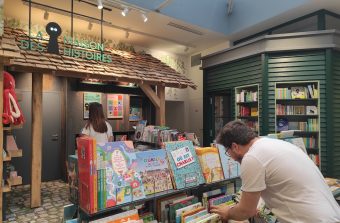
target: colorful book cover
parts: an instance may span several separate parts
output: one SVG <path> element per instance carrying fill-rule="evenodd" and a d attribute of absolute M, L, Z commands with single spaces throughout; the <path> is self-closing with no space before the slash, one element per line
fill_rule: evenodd
<path fill-rule="evenodd" d="M 180 223 L 184 223 L 186 222 L 186 218 L 194 215 L 205 210 L 207 210 L 203 207 L 197 207 L 197 208 L 187 211 L 182 214 Z"/>
<path fill-rule="evenodd" d="M 142 178 L 144 189 L 146 195 L 161 192 L 167 190 L 173 189 L 172 184 L 170 172 L 166 155 L 166 151 L 163 149 L 159 149 L 157 150 L 152 150 L 140 152 L 136 152 L 137 162 L 137 168 Z"/>
<path fill-rule="evenodd" d="M 198 223 L 220 223 L 222 222 L 218 214 L 210 214 L 208 217 L 203 219 L 199 221 L 196 222 Z"/>
<path fill-rule="evenodd" d="M 224 146 L 217 144 L 218 149 L 224 174 L 225 179 L 228 179 L 238 177 L 240 174 L 240 164 L 232 159 L 232 158 L 227 156 L 225 153 L 225 151 L 226 151 Z"/>
<path fill-rule="evenodd" d="M 191 210 L 195 209 L 199 207 L 202 207 L 202 203 L 200 202 L 193 204 L 180 209 L 176 210 L 176 223 L 181 223 L 181 217 L 184 212 L 187 212 Z"/>
<path fill-rule="evenodd" d="M 223 180 L 224 179 L 223 172 L 220 160 L 219 153 L 218 149 L 214 147 L 198 147 L 195 149 L 197 155 L 199 159 L 202 170 L 206 183 L 211 183 L 217 181 Z"/>
<path fill-rule="evenodd" d="M 183 200 L 175 202 L 171 204 L 169 204 L 169 222 L 171 223 L 175 223 L 176 221 L 176 210 L 180 209 L 187 206 L 197 203 L 198 203 L 198 198 L 193 196 L 190 196 Z"/>
<path fill-rule="evenodd" d="M 230 204 L 227 202 L 231 202 L 234 203 L 232 197 L 233 199 L 232 195 L 221 195 L 223 196 L 216 197 L 209 200 L 209 207 L 214 206 L 215 206 L 223 204 L 228 204 L 226 203 Z"/>
<path fill-rule="evenodd" d="M 205 181 L 202 173 L 200 164 L 193 145 L 191 141 L 185 140 L 184 141 L 166 142 L 165 144 L 165 148 L 167 152 L 170 165 L 175 185 L 177 189 L 181 189 L 186 187 L 195 186 L 205 183 Z"/>
<path fill-rule="evenodd" d="M 134 209 L 132 210 L 131 210 L 114 215 L 106 217 L 92 221 L 89 222 L 92 223 L 122 223 L 127 222 L 131 223 L 139 220 L 140 219 L 138 213 L 139 212 L 135 209 Z"/>
<path fill-rule="evenodd" d="M 69 199 L 72 203 L 77 204 L 78 204 L 78 180 L 79 176 L 78 171 L 78 159 L 77 155 L 70 155 L 68 158 L 68 175 L 69 193 Z"/>
<path fill-rule="evenodd" d="M 130 141 L 115 141 L 117 142 L 99 143 L 97 145 L 97 155 L 105 157 L 104 163 L 105 169 L 106 174 L 104 178 L 105 182 L 104 184 L 106 188 L 105 189 L 104 194 L 106 194 L 104 198 L 105 202 L 105 207 L 110 207 L 121 204 L 141 199 L 145 197 L 144 189 L 141 177 L 137 170 L 137 161 L 132 142 Z"/>
<path fill-rule="evenodd" d="M 208 214 L 208 212 L 205 208 L 204 210 L 198 212 L 192 215 L 188 216 L 185 217 L 183 222 L 181 223 L 195 222 L 201 218 L 202 217 Z"/>
<path fill-rule="evenodd" d="M 97 191 L 95 191 L 95 186 L 97 183 L 94 176 L 96 175 L 96 168 L 94 160 L 95 143 L 95 139 L 88 137 L 78 137 L 77 140 L 78 162 L 79 180 L 79 202 L 80 206 L 85 212 L 90 213 L 95 213 L 95 203 L 97 195 Z"/>

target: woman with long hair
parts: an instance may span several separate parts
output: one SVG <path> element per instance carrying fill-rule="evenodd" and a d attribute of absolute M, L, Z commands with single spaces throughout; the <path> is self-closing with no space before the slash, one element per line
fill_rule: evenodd
<path fill-rule="evenodd" d="M 96 139 L 97 142 L 111 142 L 113 139 L 112 127 L 111 126 L 105 119 L 102 105 L 101 104 L 96 102 L 93 102 L 89 104 L 89 118 L 86 124 L 82 130 L 82 135 L 87 135 Z"/>

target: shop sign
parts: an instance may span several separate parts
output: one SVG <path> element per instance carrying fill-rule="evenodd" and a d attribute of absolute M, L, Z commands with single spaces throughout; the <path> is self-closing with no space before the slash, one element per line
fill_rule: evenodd
<path fill-rule="evenodd" d="M 93 41 L 83 40 L 79 40 L 75 38 L 68 36 L 63 36 L 63 42 L 64 46 L 63 51 L 63 55 L 76 58 L 99 61 L 107 63 L 111 63 L 112 61 L 111 55 L 103 53 L 104 49 L 104 45 Z M 48 40 L 43 38 L 42 32 L 38 32 L 36 36 L 31 36 L 31 38 L 40 40 L 44 40 L 49 41 L 46 48 L 41 44 L 43 43 L 33 41 L 25 40 L 20 40 L 20 49 L 27 50 L 31 50 L 41 52 L 45 52 L 60 55 L 59 48 L 58 38 L 62 31 L 61 27 L 55 22 L 51 22 L 46 25 L 46 32 L 49 36 Z M 75 50 L 72 46 L 80 47 Z"/>

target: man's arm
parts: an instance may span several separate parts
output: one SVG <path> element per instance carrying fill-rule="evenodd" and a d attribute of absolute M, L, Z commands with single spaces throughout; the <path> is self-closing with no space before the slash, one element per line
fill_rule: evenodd
<path fill-rule="evenodd" d="M 224 221 L 226 221 L 230 219 L 235 220 L 245 220 L 256 215 L 257 211 L 257 206 L 260 198 L 261 192 L 242 192 L 242 194 L 241 199 L 239 203 L 233 207 L 223 206 L 225 205 L 216 206 L 212 206 L 210 210 L 213 213 L 219 214 Z"/>

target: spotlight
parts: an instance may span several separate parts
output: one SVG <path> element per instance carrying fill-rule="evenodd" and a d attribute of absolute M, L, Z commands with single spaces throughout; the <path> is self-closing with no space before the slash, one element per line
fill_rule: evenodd
<path fill-rule="evenodd" d="M 44 19 L 44 20 L 48 20 L 49 16 L 49 14 L 46 10 L 44 13 L 44 17 L 43 15 Z"/>
<path fill-rule="evenodd" d="M 99 10 L 103 9 L 103 7 L 102 0 L 98 0 L 98 9 L 101 9 Z"/>
<path fill-rule="evenodd" d="M 130 32 L 126 31 L 125 36 L 126 39 L 128 39 L 129 35 L 129 33 Z"/>
<path fill-rule="evenodd" d="M 88 30 L 92 30 L 93 25 L 90 21 L 88 25 Z"/>
<path fill-rule="evenodd" d="M 148 21 L 148 18 L 145 13 L 142 13 L 143 23 L 144 21 L 144 23 Z"/>
<path fill-rule="evenodd" d="M 123 11 L 121 13 L 124 17 L 127 16 L 128 12 L 129 14 L 129 10 L 126 6 Z"/>

